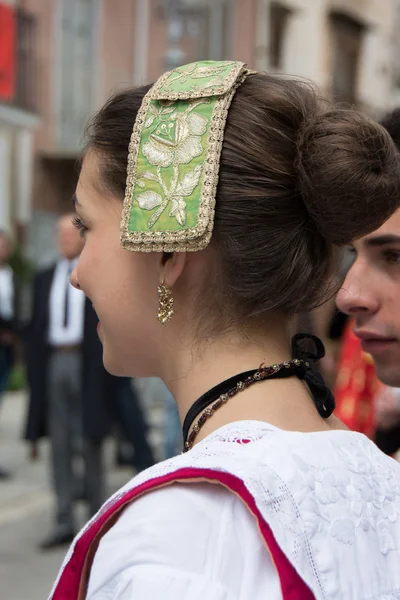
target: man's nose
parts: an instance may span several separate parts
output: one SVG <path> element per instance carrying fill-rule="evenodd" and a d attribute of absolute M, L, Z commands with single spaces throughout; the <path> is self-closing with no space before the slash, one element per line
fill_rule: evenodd
<path fill-rule="evenodd" d="M 365 272 L 361 273 L 361 268 L 360 270 L 355 263 L 350 269 L 341 288 L 336 297 L 336 304 L 341 311 L 347 314 L 355 317 L 362 314 L 373 313 L 378 309 L 379 303 L 375 288 L 371 279 Z"/>

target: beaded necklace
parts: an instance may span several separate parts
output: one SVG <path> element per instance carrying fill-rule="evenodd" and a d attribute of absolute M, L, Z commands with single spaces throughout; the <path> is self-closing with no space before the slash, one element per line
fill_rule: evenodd
<path fill-rule="evenodd" d="M 184 452 L 190 451 L 201 429 L 217 410 L 240 392 L 258 382 L 269 379 L 285 378 L 295 376 L 307 383 L 319 414 L 324 418 L 328 418 L 332 413 L 335 407 L 334 399 L 330 390 L 319 373 L 313 370 L 310 362 L 316 362 L 324 356 L 324 349 L 321 341 L 317 338 L 308 334 L 297 334 L 292 341 L 292 351 L 300 357 L 270 366 L 262 365 L 257 369 L 238 374 L 224 381 L 211 389 L 198 399 L 189 410 L 183 423 Z M 316 352 L 308 352 L 301 348 L 301 344 L 304 340 L 313 342 Z M 194 422 L 200 414 L 200 417 Z"/>

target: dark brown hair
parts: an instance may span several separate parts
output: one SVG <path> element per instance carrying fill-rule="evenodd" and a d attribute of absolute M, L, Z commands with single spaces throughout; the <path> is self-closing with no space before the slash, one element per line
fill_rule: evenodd
<path fill-rule="evenodd" d="M 381 126 L 354 110 L 332 107 L 320 99 L 310 84 L 266 74 L 253 74 L 238 89 L 231 106 L 225 131 L 216 206 L 215 226 L 212 241 L 215 251 L 219 285 L 212 290 L 215 304 L 233 309 L 235 315 L 245 319 L 262 315 L 273 308 L 290 315 L 314 307 L 326 298 L 327 287 L 332 269 L 332 246 L 345 244 L 379 227 L 400 206 L 400 157 L 388 134 Z M 148 86 L 125 91 L 111 98 L 94 117 L 87 128 L 87 149 L 97 150 L 101 158 L 101 179 L 104 186 L 122 199 L 124 195 L 129 141 L 135 117 Z"/>
<path fill-rule="evenodd" d="M 381 124 L 388 132 L 398 149 L 400 149 L 400 108 L 396 108 L 391 112 L 389 113 L 382 119 Z"/>

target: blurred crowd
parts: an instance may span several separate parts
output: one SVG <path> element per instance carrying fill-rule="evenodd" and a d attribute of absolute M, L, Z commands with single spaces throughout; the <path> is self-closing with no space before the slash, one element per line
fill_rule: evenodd
<path fill-rule="evenodd" d="M 53 531 L 39 544 L 44 551 L 70 542 L 76 533 L 75 504 L 77 500 L 86 500 L 89 518 L 96 513 L 107 497 L 104 460 L 104 441 L 110 435 L 114 436 L 116 444 L 116 465 L 132 465 L 133 472 L 139 472 L 153 464 L 157 460 L 175 455 L 182 447 L 180 423 L 175 403 L 163 384 L 157 380 L 150 380 L 145 383 L 111 376 L 104 369 L 102 359 L 102 347 L 97 334 L 98 319 L 89 299 L 71 285 L 70 276 L 82 249 L 82 240 L 73 223 L 73 214 L 62 216 L 57 225 L 59 260 L 47 269 L 34 274 L 31 280 L 31 309 L 29 318 L 19 319 L 19 310 L 22 285 L 12 267 L 13 244 L 7 232 L 0 232 L 0 395 L 5 392 L 14 368 L 23 369 L 28 390 L 28 399 L 24 436 L 29 446 L 31 459 L 37 457 L 40 440 L 48 437 L 50 444 L 50 471 L 55 503 Z M 151 395 L 156 395 L 164 408 L 164 442 L 160 448 L 153 448 L 149 439 L 148 415 L 146 409 Z M 0 464 L 0 479 L 5 481 L 13 476 Z"/>

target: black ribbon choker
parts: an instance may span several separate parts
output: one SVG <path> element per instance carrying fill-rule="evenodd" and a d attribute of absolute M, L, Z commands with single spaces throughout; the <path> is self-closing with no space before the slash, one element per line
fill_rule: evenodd
<path fill-rule="evenodd" d="M 217 408 L 240 391 L 259 381 L 266 379 L 275 379 L 296 376 L 300 379 L 305 381 L 308 386 L 319 414 L 324 418 L 330 417 L 336 407 L 333 395 L 322 376 L 315 368 L 316 363 L 325 356 L 325 350 L 322 341 L 318 338 L 310 334 L 298 334 L 293 337 L 291 345 L 293 360 L 269 367 L 263 367 L 238 374 L 218 384 L 199 398 L 188 411 L 183 424 L 183 434 L 186 452 L 191 448 L 194 438 L 201 427 Z M 198 421 L 189 436 L 190 428 L 198 415 L 205 411 Z M 213 408 L 207 408 L 212 404 Z"/>

